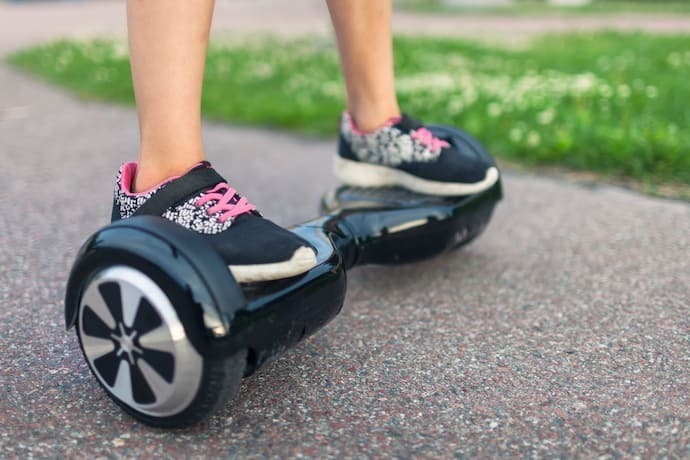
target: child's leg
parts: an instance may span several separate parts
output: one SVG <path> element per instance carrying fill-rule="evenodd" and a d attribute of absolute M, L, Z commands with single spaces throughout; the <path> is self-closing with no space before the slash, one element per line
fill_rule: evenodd
<path fill-rule="evenodd" d="M 132 71 L 141 134 L 140 161 L 134 186 L 136 190 L 144 190 L 171 176 L 185 172 L 192 165 L 204 159 L 204 152 L 201 133 L 200 106 L 204 66 L 209 36 L 214 0 L 127 0 L 127 13 Z"/>
<path fill-rule="evenodd" d="M 344 183 L 361 187 L 402 186 L 420 193 L 439 195 L 462 195 L 480 192 L 492 186 L 498 178 L 498 172 L 489 156 L 472 141 L 460 146 L 438 138 L 418 120 L 408 116 L 401 117 L 394 86 L 392 39 L 392 0 L 327 0 L 336 34 L 346 88 L 348 113 L 344 114 L 341 121 L 339 149 L 335 161 L 335 174 Z"/>
<path fill-rule="evenodd" d="M 346 88 L 348 110 L 356 121 L 359 128 L 365 131 L 375 130 L 391 118 L 400 114 L 394 86 L 392 40 L 391 22 L 392 8 L 392 0 L 328 0 L 327 2 L 336 34 Z"/>
<path fill-rule="evenodd" d="M 238 282 L 270 281 L 302 274 L 316 265 L 316 254 L 307 241 L 262 217 L 248 201 L 237 192 L 205 162 L 201 131 L 200 103 L 204 67 L 214 4 L 214 0 L 128 0 L 127 5 L 132 72 L 141 132 L 140 163 L 124 163 L 119 172 L 113 205 L 112 220 L 125 219 L 137 214 L 159 215 L 201 235 L 221 256 Z"/>

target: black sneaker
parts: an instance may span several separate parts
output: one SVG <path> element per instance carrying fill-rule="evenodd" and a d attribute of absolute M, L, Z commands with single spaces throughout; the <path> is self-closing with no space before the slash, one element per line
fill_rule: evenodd
<path fill-rule="evenodd" d="M 341 120 L 338 154 L 335 158 L 334 169 L 336 177 L 346 184 L 361 187 L 377 187 L 397 185 L 422 194 L 446 196 L 455 196 L 475 194 L 490 188 L 498 179 L 499 173 L 492 160 L 469 143 L 462 146 L 454 145 L 433 135 L 420 121 L 406 115 L 393 119 L 374 132 L 364 133 L 358 130 L 352 117 L 345 111 Z"/>
<path fill-rule="evenodd" d="M 236 193 L 221 176 L 216 173 L 206 161 L 197 165 L 181 176 L 172 177 L 143 193 L 133 193 L 131 188 L 138 163 L 125 163 L 120 169 L 115 190 L 112 220 L 125 219 L 137 214 L 159 215 L 188 229 L 204 235 L 226 262 L 235 279 L 241 283 L 275 280 L 299 275 L 314 267 L 317 263 L 315 251 L 306 241 L 289 231 L 262 217 L 247 200 Z"/>

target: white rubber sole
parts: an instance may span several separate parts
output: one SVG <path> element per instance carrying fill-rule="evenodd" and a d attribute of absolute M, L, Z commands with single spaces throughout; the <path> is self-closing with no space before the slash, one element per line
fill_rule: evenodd
<path fill-rule="evenodd" d="M 452 183 L 433 181 L 417 177 L 403 171 L 383 166 L 348 160 L 336 155 L 333 164 L 334 174 L 339 180 L 348 185 L 360 187 L 380 187 L 397 185 L 422 194 L 444 196 L 455 196 L 475 194 L 483 191 L 495 184 L 499 177 L 498 168 L 490 167 L 487 171 L 484 179 L 474 183 Z"/>
<path fill-rule="evenodd" d="M 267 264 L 251 265 L 230 265 L 229 268 L 233 276 L 238 283 L 244 283 L 276 280 L 290 277 L 302 274 L 314 267 L 317 263 L 317 259 L 314 250 L 308 247 L 301 247 L 296 250 L 291 258 L 287 261 Z"/>

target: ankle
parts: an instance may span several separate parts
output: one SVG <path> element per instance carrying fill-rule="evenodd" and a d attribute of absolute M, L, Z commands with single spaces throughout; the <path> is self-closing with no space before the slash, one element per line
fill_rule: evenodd
<path fill-rule="evenodd" d="M 399 118 L 401 114 L 397 103 L 383 107 L 369 107 L 359 108 L 361 107 L 348 108 L 348 111 L 352 118 L 354 124 L 358 130 L 364 133 L 367 133 L 375 131 L 386 125 L 392 119 Z"/>
<path fill-rule="evenodd" d="M 204 160 L 203 155 L 198 158 L 194 156 L 187 161 L 168 162 L 160 164 L 142 159 L 138 164 L 132 184 L 131 188 L 133 193 L 141 193 L 153 188 L 165 181 L 174 177 L 183 175 L 195 165 Z"/>

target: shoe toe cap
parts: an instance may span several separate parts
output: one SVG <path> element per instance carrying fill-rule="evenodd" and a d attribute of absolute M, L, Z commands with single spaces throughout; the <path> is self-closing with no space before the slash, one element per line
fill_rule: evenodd
<path fill-rule="evenodd" d="M 243 214 L 236 219 L 228 230 L 208 237 L 212 244 L 225 260 L 232 265 L 255 264 L 268 264 L 289 261 L 297 254 L 304 255 L 305 251 L 315 253 L 310 244 L 299 236 L 281 227 L 269 220 L 253 214 Z M 306 248 L 301 252 L 297 252 L 301 248 Z"/>
<path fill-rule="evenodd" d="M 453 148 L 463 159 L 485 164 L 486 168 L 492 166 L 496 166 L 494 158 L 488 152 L 478 139 L 461 129 L 443 125 L 434 125 L 427 128 L 436 136 L 449 142 Z"/>
<path fill-rule="evenodd" d="M 446 181 L 453 181 L 458 179 L 468 182 L 476 182 L 484 180 L 491 169 L 496 167 L 495 161 L 482 144 L 475 138 L 464 131 L 457 128 L 439 125 L 429 127 L 433 134 L 449 142 L 450 148 L 444 149 L 441 160 L 446 171 Z"/>

